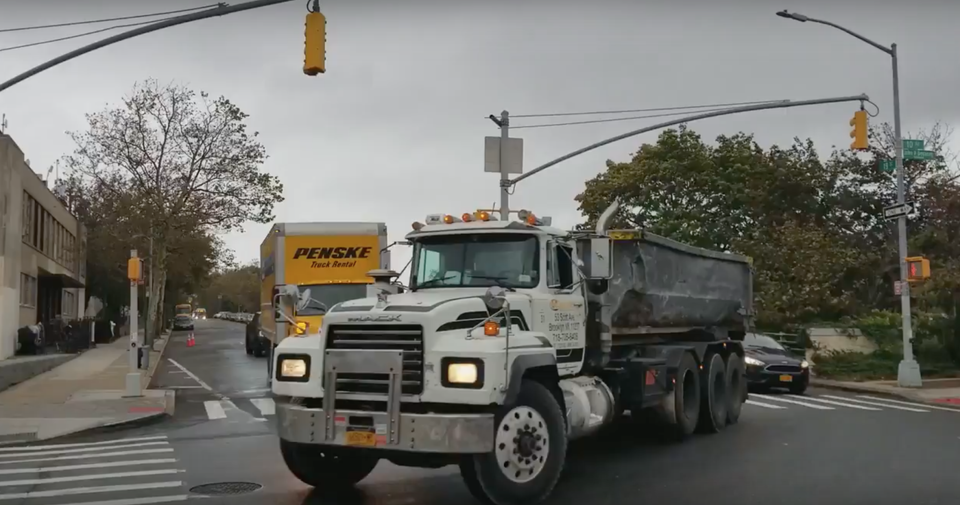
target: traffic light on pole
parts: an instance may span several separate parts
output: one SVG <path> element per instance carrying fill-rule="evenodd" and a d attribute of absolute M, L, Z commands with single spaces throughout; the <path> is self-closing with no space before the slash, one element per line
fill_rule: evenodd
<path fill-rule="evenodd" d="M 305 47 L 303 72 L 307 75 L 314 76 L 320 73 L 325 73 L 325 64 L 326 20 L 324 15 L 319 12 L 309 12 L 306 17 L 305 26 Z"/>
<path fill-rule="evenodd" d="M 930 277 L 930 264 L 928 259 L 921 257 L 908 257 L 904 259 L 907 264 L 907 281 L 914 282 L 922 281 Z"/>
<path fill-rule="evenodd" d="M 867 128 L 868 130 L 867 113 L 863 110 L 855 112 L 854 116 L 848 124 L 854 128 L 850 133 L 850 137 L 854 139 L 850 146 L 852 150 L 865 150 L 869 148 L 868 143 Z"/>

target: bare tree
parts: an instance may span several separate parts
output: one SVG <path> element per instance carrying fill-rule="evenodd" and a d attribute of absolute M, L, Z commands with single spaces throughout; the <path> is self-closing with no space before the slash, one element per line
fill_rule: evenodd
<path fill-rule="evenodd" d="M 256 132 L 249 133 L 244 122 L 248 116 L 225 97 L 212 98 L 205 92 L 198 93 L 176 84 L 160 85 L 154 79 L 135 85 L 134 91 L 117 105 L 87 116 L 87 131 L 70 133 L 77 146 L 73 153 L 62 159 L 72 174 L 99 184 L 107 197 L 133 200 L 129 218 L 140 224 L 143 234 L 153 239 L 153 253 L 149 260 L 154 275 L 148 307 L 148 328 L 157 328 L 158 308 L 163 300 L 170 255 L 179 238 L 200 230 L 228 231 L 250 221 L 263 223 L 271 221 L 274 205 L 282 200 L 282 185 L 277 178 L 260 170 L 267 157 L 264 146 L 258 141 Z"/>

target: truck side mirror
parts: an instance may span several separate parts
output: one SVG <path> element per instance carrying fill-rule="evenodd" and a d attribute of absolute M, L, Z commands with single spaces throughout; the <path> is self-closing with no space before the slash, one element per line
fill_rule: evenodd
<path fill-rule="evenodd" d="M 291 311 L 300 305 L 300 292 L 298 286 L 291 284 L 280 286 L 279 287 L 277 295 L 280 307 L 284 312 Z"/>
<path fill-rule="evenodd" d="M 612 244 L 609 238 L 601 237 L 599 238 L 589 238 L 578 240 L 578 246 L 579 266 L 585 277 L 589 280 L 606 280 L 612 278 Z"/>

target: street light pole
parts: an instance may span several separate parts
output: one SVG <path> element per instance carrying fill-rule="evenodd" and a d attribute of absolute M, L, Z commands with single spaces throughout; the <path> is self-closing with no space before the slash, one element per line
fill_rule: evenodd
<path fill-rule="evenodd" d="M 919 365 L 914 356 L 912 346 L 912 331 L 910 290 L 907 278 L 908 271 L 906 262 L 907 252 L 907 244 L 906 215 L 901 215 L 898 219 L 898 249 L 900 272 L 903 351 L 903 358 L 898 367 L 898 384 L 902 387 L 922 387 L 922 381 Z M 784 10 L 776 13 L 777 16 L 801 22 L 811 22 L 829 26 L 844 32 L 872 46 L 889 55 L 892 60 L 895 159 L 897 174 L 897 204 L 904 204 L 906 200 L 905 179 L 903 160 L 903 144 L 901 124 L 897 44 L 886 47 L 844 27 L 830 22 L 816 19 Z"/>

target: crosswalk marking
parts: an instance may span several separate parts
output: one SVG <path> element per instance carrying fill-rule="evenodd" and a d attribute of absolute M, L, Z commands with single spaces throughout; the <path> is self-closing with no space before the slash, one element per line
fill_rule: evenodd
<path fill-rule="evenodd" d="M 207 415 L 209 419 L 222 419 L 227 417 L 226 413 L 220 401 L 205 401 L 204 405 Z"/>
<path fill-rule="evenodd" d="M 806 397 L 794 395 L 789 395 L 796 398 L 804 398 L 808 400 L 823 403 L 847 408 L 851 408 L 860 410 L 875 411 L 880 411 L 881 409 L 876 408 L 867 406 L 824 399 L 820 397 Z"/>
<path fill-rule="evenodd" d="M 823 397 L 842 400 L 851 402 L 860 403 L 867 405 L 871 405 L 893 409 L 914 412 L 930 412 L 928 410 L 897 405 L 885 403 L 881 403 L 876 401 L 867 401 L 829 395 L 822 395 Z"/>
<path fill-rule="evenodd" d="M 257 407 L 261 414 L 265 416 L 275 415 L 275 403 L 273 399 L 269 398 L 258 398 L 256 399 L 251 399 L 250 401 L 253 405 Z"/>
<path fill-rule="evenodd" d="M 864 398 L 870 400 L 881 401 L 887 403 L 920 407 L 927 409 L 939 410 L 960 413 L 960 409 L 918 403 L 882 398 L 866 395 L 858 395 L 859 398 Z"/>
<path fill-rule="evenodd" d="M 759 402 L 757 401 L 748 399 L 745 403 L 751 405 L 771 409 L 786 409 L 787 407 Z"/>
<path fill-rule="evenodd" d="M 0 505 L 8 503 L 46 503 L 50 498 L 60 503 L 68 502 L 72 505 L 145 505 L 181 502 L 190 499 L 183 489 L 186 470 L 179 468 L 179 460 L 171 454 L 175 450 L 166 436 L 135 437 L 77 443 L 30 445 L 6 448 L 0 455 Z M 168 453 L 168 456 L 143 458 L 142 454 Z M 47 462 L 69 460 L 65 465 Z"/>
<path fill-rule="evenodd" d="M 149 505 L 185 501 L 189 499 L 190 495 L 174 495 L 170 496 L 152 497 L 112 500 L 109 500 L 83 503 L 82 505 Z"/>
<path fill-rule="evenodd" d="M 158 441 L 156 442 L 148 442 L 139 444 L 121 445 L 74 448 L 59 450 L 45 450 L 27 454 L 23 453 L 11 454 L 0 454 L 0 459 L 12 458 L 26 456 L 41 456 L 61 454 L 86 453 L 114 449 L 134 448 L 146 446 L 169 445 L 167 441 Z"/>
<path fill-rule="evenodd" d="M 51 445 L 45 445 L 21 447 L 4 448 L 0 448 L 0 453 L 9 452 L 30 452 L 51 449 L 60 449 L 84 447 L 91 447 L 109 445 L 114 445 L 120 443 L 127 443 L 151 441 L 167 440 L 167 435 L 119 439 L 86 443 L 57 444 Z"/>
<path fill-rule="evenodd" d="M 163 449 L 151 449 L 135 451 L 121 451 L 108 453 L 85 454 L 61 456 L 45 458 L 39 458 L 18 460 L 0 461 L 0 465 L 27 463 L 51 461 L 56 461 L 82 459 L 98 458 L 133 455 L 165 453 L 174 452 L 173 448 L 165 448 Z M 33 456 L 37 454 L 28 454 L 28 456 Z"/>
<path fill-rule="evenodd" d="M 137 466 L 157 464 L 168 464 L 178 462 L 173 458 L 164 458 L 162 459 L 155 459 L 99 463 L 70 465 L 64 465 L 34 468 L 0 469 L 0 475 L 6 475 L 26 473 L 28 474 L 53 472 L 62 471 L 85 470 L 90 469 L 120 467 Z M 4 485 L 1 480 L 0 485 Z"/>
<path fill-rule="evenodd" d="M 836 410 L 832 407 L 831 407 L 785 398 L 778 396 L 767 395 L 757 394 L 750 394 L 751 397 L 756 396 L 765 400 L 769 400 L 800 405 L 810 408 L 821 410 Z"/>
<path fill-rule="evenodd" d="M 16 493 L 0 494 L 0 500 L 57 497 L 81 494 L 100 493 L 132 491 L 169 488 L 182 487 L 183 481 L 170 481 L 168 482 L 162 482 L 142 484 L 103 486 L 98 486 L 75 488 L 70 488 L 42 491 L 32 491 L 24 493 Z"/>

